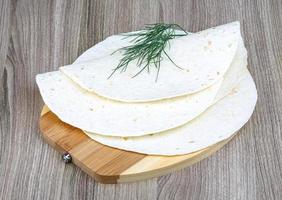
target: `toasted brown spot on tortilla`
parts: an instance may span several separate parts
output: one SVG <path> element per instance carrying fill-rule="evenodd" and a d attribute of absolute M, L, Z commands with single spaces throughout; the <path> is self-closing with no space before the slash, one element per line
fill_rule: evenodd
<path fill-rule="evenodd" d="M 209 40 L 208 42 L 208 46 L 211 46 L 212 45 L 212 41 Z"/>
<path fill-rule="evenodd" d="M 236 94 L 238 92 L 236 88 L 233 88 L 230 93 L 230 95 Z"/>

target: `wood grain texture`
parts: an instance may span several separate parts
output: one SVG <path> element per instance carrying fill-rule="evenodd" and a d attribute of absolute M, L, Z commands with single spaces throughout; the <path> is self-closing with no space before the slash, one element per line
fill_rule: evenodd
<path fill-rule="evenodd" d="M 0 199 L 151 199 L 282 199 L 282 62 L 282 0 L 141 0 L 0 0 L 0 189 Z M 101 185 L 77 168 L 63 163 L 59 154 L 44 142 L 39 133 L 38 118 L 43 104 L 34 80 L 36 74 L 57 69 L 60 65 L 72 63 L 77 56 L 85 50 L 110 34 L 138 29 L 144 24 L 160 21 L 178 23 L 190 31 L 194 31 L 240 19 L 245 42 L 249 55 L 249 68 L 256 82 L 259 97 L 255 112 L 251 120 L 229 144 L 213 156 L 193 166 L 172 174 L 155 179 L 130 184 L 108 185 Z"/>

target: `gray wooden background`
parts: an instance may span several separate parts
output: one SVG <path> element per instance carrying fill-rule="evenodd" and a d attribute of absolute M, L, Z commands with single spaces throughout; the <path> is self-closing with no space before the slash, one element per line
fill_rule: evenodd
<path fill-rule="evenodd" d="M 102 199 L 106 200 L 113 199 L 175 199 L 179 200 L 188 199 L 282 199 L 282 51 L 282 0 L 139 0 L 56 0 L 0 0 L 0 199 Z M 255 80 L 259 96 L 258 102 L 254 115 L 248 123 L 233 140 L 216 154 L 193 166 L 162 177 L 136 183 L 113 185 L 101 185 L 73 165 L 65 165 L 61 160 L 61 155 L 45 143 L 39 133 L 38 120 L 43 103 L 35 83 L 35 74 L 55 70 L 61 65 L 72 63 L 82 52 L 111 34 L 135 30 L 141 28 L 143 24 L 162 21 L 178 23 L 190 31 L 196 31 L 240 19 L 245 42 L 249 55 L 249 68 Z"/>

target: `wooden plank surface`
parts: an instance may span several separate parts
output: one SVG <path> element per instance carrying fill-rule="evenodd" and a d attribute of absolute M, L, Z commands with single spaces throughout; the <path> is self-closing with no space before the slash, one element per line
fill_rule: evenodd
<path fill-rule="evenodd" d="M 0 199 L 148 199 L 282 199 L 282 62 L 282 0 L 139 0 L 39 0 L 0 0 Z M 115 33 L 136 30 L 144 24 L 161 21 L 178 23 L 190 31 L 195 31 L 240 19 L 245 42 L 249 55 L 249 67 L 257 85 L 259 97 L 255 112 L 251 120 L 227 146 L 211 157 L 193 166 L 169 175 L 136 183 L 113 185 L 101 185 L 77 168 L 63 163 L 59 154 L 44 142 L 39 132 L 38 121 L 43 103 L 35 83 L 34 77 L 38 73 L 54 70 L 61 65 L 73 62 L 78 55 L 107 36 Z"/>

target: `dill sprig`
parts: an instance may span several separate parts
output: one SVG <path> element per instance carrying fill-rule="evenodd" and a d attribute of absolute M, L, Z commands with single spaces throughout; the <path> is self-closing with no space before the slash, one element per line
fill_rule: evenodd
<path fill-rule="evenodd" d="M 123 51 L 122 58 L 119 63 L 117 67 L 113 69 L 113 71 L 109 77 L 110 78 L 113 74 L 119 70 L 120 70 L 120 74 L 121 73 L 126 71 L 129 63 L 134 60 L 137 60 L 137 65 L 140 69 L 138 73 L 137 73 L 132 77 L 135 77 L 145 70 L 150 74 L 150 67 L 153 65 L 157 70 L 156 82 L 157 81 L 161 65 L 161 63 L 164 54 L 176 67 L 181 68 L 174 63 L 165 50 L 166 46 L 169 45 L 169 40 L 179 36 L 184 36 L 188 34 L 183 28 L 176 24 L 155 23 L 157 24 L 152 24 L 146 25 L 144 29 L 140 31 L 133 33 L 129 34 L 125 34 L 126 38 L 131 37 L 135 37 L 130 42 L 135 43 L 131 45 L 120 49 L 112 53 L 119 51 Z M 182 30 L 185 34 L 176 34 L 175 30 Z"/>

